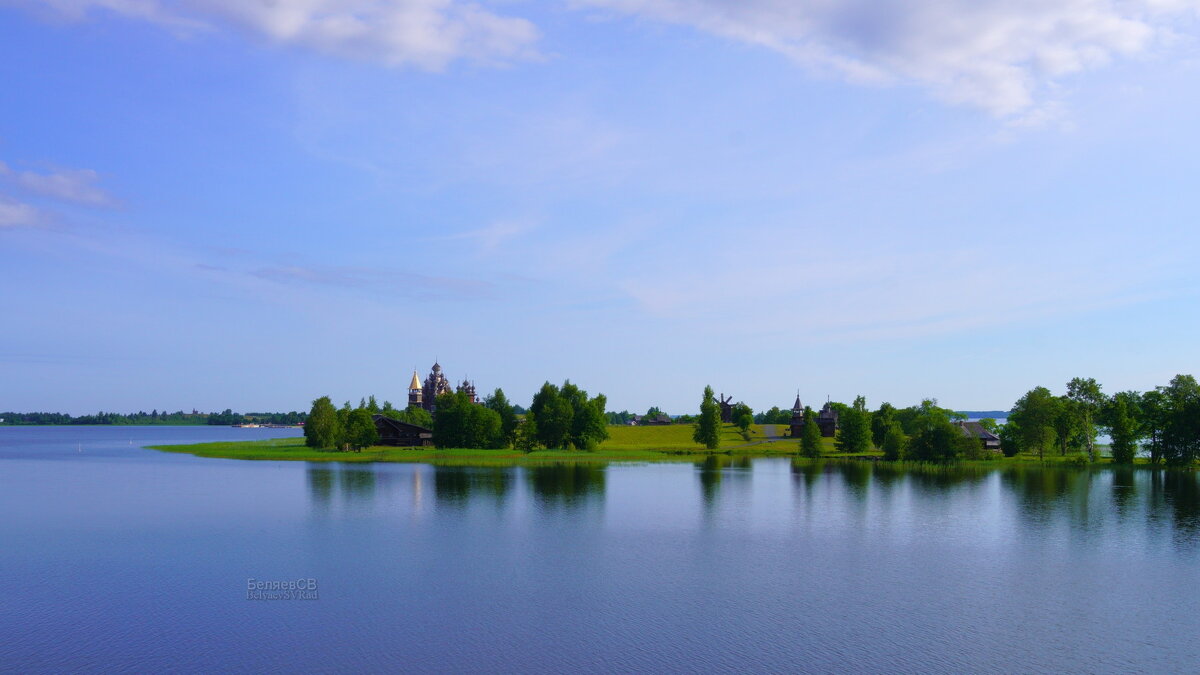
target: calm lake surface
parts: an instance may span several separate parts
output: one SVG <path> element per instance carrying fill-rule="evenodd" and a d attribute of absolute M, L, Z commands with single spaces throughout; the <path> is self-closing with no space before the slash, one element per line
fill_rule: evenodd
<path fill-rule="evenodd" d="M 1200 485 L 1194 473 L 1029 470 L 902 473 L 861 465 L 808 466 L 777 459 L 643 466 L 503 468 L 317 464 L 204 459 L 141 449 L 143 445 L 292 435 L 296 431 L 183 427 L 0 427 L 0 671 L 337 671 L 508 672 L 617 671 L 1059 672 L 1195 672 L 1200 666 Z M 315 599 L 247 599 L 249 578 L 261 581 L 315 580 Z"/>

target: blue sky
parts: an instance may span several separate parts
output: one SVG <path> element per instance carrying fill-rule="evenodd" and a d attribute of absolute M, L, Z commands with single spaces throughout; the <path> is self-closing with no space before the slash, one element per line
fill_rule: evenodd
<path fill-rule="evenodd" d="M 439 359 L 449 374 L 526 403 L 541 381 L 571 379 L 619 409 L 692 411 L 705 384 L 760 408 L 856 396 L 905 406 L 930 396 L 959 409 L 1005 408 L 1035 384 L 1060 391 L 1071 376 L 1097 377 L 1108 391 L 1149 388 L 1197 368 L 1200 138 L 1200 51 L 1195 0 L 1012 2 L 996 0 L 740 0 L 612 0 L 459 2 L 455 0 L 0 0 L 0 280 L 5 288 L 0 341 L 0 410 L 303 409 L 316 396 L 402 400 L 410 374 Z"/>

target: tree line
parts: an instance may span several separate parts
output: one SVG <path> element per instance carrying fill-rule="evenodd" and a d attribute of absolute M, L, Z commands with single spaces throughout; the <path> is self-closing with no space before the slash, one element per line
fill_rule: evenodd
<path fill-rule="evenodd" d="M 1191 466 L 1200 456 L 1200 386 L 1194 376 L 1179 374 L 1168 383 L 1145 392 L 1125 391 L 1106 396 L 1094 378 L 1076 378 L 1068 382 L 1064 395 L 1055 396 L 1043 386 L 1032 388 L 1016 402 L 1006 424 L 999 429 L 1004 453 L 1010 456 L 1023 451 L 1043 457 L 1048 452 L 1062 454 L 1086 452 L 1090 462 L 1096 459 L 1095 439 L 1099 431 L 1106 431 L 1111 438 L 1111 457 L 1115 464 L 1131 464 L 1144 443 L 1150 463 L 1174 466 Z"/>
<path fill-rule="evenodd" d="M 360 450 L 380 442 L 372 416 L 379 414 L 431 430 L 434 445 L 440 448 L 496 449 L 513 448 L 528 452 L 541 448 L 592 450 L 608 437 L 605 395 L 591 396 L 568 380 L 561 387 L 546 382 L 534 396 L 528 409 L 511 403 L 499 387 L 479 404 L 473 402 L 465 392 L 444 393 L 435 399 L 435 416 L 417 405 L 399 411 L 386 401 L 380 406 L 374 396 L 362 399 L 356 408 L 348 401 L 338 410 L 327 396 L 314 400 L 305 429 L 306 446 L 321 449 Z"/>
<path fill-rule="evenodd" d="M 65 413 L 35 412 L 26 413 L 0 412 L 0 424 L 9 425 L 214 425 L 227 425 L 248 423 L 294 425 L 304 422 L 307 413 L 294 411 L 290 412 L 237 413 L 229 409 L 219 413 L 208 414 L 195 412 L 187 413 L 181 410 L 175 412 L 159 411 L 155 409 L 150 412 L 140 411 L 128 414 L 101 412 L 91 415 L 73 416 Z"/>

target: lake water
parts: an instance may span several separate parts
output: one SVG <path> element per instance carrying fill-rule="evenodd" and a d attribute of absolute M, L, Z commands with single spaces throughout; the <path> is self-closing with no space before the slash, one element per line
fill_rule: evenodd
<path fill-rule="evenodd" d="M 295 431 L 183 427 L 0 427 L 0 671 L 118 671 L 661 672 L 665 671 L 896 672 L 1195 672 L 1200 665 L 1200 485 L 1195 474 L 1152 471 L 956 471 L 901 473 L 863 465 L 797 465 L 778 459 L 664 465 L 480 469 L 410 465 L 352 465 L 216 460 L 144 450 L 145 444 L 289 435 Z M 315 599 L 248 599 L 248 581 L 314 580 Z"/>

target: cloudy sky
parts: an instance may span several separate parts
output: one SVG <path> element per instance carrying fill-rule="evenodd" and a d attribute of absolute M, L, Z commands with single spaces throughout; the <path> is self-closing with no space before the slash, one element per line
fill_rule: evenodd
<path fill-rule="evenodd" d="M 856 396 L 906 405 L 928 396 L 959 409 L 1006 408 L 1027 389 L 1092 375 L 1110 390 L 1151 388 L 1179 372 L 1199 372 L 1200 0 L 402 0 L 0 0 L 0 410 L 301 409 L 317 396 L 403 400 L 410 373 L 439 359 L 450 374 L 526 402 L 541 381 L 571 379 L 619 409 L 691 412 L 705 383 L 760 408 Z"/>

